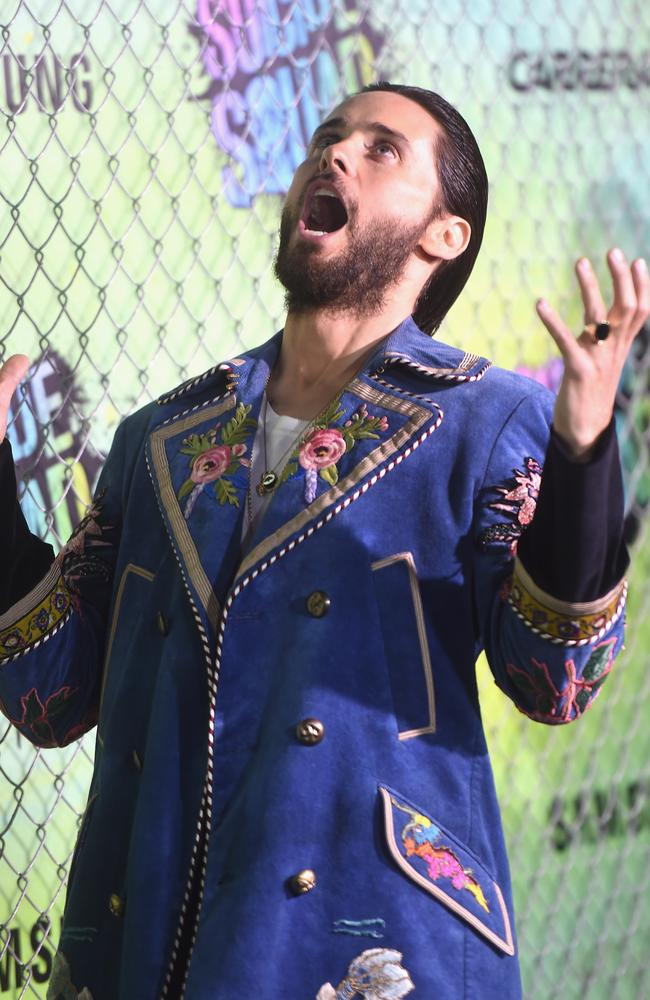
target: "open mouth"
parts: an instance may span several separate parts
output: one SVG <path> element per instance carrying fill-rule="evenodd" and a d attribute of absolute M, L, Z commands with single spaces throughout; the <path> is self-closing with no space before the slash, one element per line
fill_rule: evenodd
<path fill-rule="evenodd" d="M 334 191 L 318 186 L 308 198 L 305 212 L 303 219 L 305 231 L 321 236 L 338 231 L 344 227 L 348 220 L 348 213 L 342 201 Z"/>

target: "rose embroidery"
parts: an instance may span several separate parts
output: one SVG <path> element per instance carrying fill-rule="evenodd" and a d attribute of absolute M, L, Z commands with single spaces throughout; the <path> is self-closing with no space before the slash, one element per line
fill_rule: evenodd
<path fill-rule="evenodd" d="M 378 417 L 370 416 L 366 405 L 362 403 L 344 423 L 340 423 L 345 413 L 341 405 L 340 393 L 317 419 L 307 436 L 299 441 L 280 477 L 280 485 L 303 469 L 305 474 L 305 502 L 310 503 L 315 499 L 319 478 L 331 486 L 337 484 L 339 476 L 337 464 L 346 453 L 351 451 L 360 439 L 379 439 L 380 433 L 388 430 L 388 419 L 384 416 Z"/>
<path fill-rule="evenodd" d="M 206 484 L 222 477 L 231 464 L 232 456 L 241 457 L 247 450 L 246 445 L 238 444 L 231 448 L 225 445 L 216 446 L 203 453 L 199 454 L 194 461 L 190 477 L 195 484 Z"/>
<path fill-rule="evenodd" d="M 189 518 L 200 495 L 209 486 L 220 505 L 227 503 L 236 507 L 241 506 L 233 478 L 240 468 L 250 466 L 250 459 L 245 456 L 248 449 L 246 439 L 258 423 L 249 416 L 252 406 L 240 403 L 231 419 L 224 426 L 220 423 L 213 429 L 201 435 L 194 434 L 183 440 L 180 451 L 189 457 L 189 476 L 182 485 L 178 493 L 179 504 L 187 497 L 184 512 L 185 520 Z"/>
<path fill-rule="evenodd" d="M 300 449 L 298 458 L 301 466 L 306 470 L 319 470 L 335 464 L 346 451 L 346 445 L 342 433 L 337 429 L 321 429 L 315 431 L 304 443 Z"/>

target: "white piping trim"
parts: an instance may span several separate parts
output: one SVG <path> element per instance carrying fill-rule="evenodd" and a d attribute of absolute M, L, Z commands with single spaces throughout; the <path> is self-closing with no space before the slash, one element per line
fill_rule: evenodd
<path fill-rule="evenodd" d="M 432 666 L 429 652 L 423 608 L 416 567 L 412 552 L 402 552 L 384 558 L 371 563 L 371 570 L 374 572 L 398 562 L 406 562 L 412 600 L 415 615 L 426 687 L 429 721 L 429 726 L 398 732 L 398 739 L 404 740 L 423 735 L 435 733 L 436 729 L 435 696 Z"/>
<path fill-rule="evenodd" d="M 508 597 L 508 603 L 517 617 L 535 634 L 555 645 L 560 645 L 568 647 L 579 647 L 596 643 L 611 630 L 621 616 L 625 606 L 628 589 L 628 585 L 626 581 L 621 592 L 621 597 L 614 614 L 611 619 L 607 621 L 597 633 L 586 638 L 575 640 L 559 638 L 541 630 L 532 625 L 516 606 L 510 594 Z"/>
<path fill-rule="evenodd" d="M 403 365 L 438 381 L 458 383 L 479 381 L 491 366 L 492 362 L 486 359 L 482 368 L 475 374 L 469 375 L 451 371 L 446 374 L 443 370 L 422 365 L 405 356 L 399 355 L 393 355 L 387 358 L 384 362 L 376 371 L 381 374 L 387 367 L 395 365 Z M 391 385 L 383 381 L 371 372 L 369 376 L 386 385 Z M 477 357 L 477 361 L 481 359 Z"/>
<path fill-rule="evenodd" d="M 161 993 L 161 1000 L 169 997 L 169 989 L 178 956 L 178 952 L 188 910 L 188 903 L 195 881 L 197 869 L 200 863 L 197 907 L 194 926 L 189 947 L 189 955 L 191 957 L 197 933 L 200 909 L 205 885 L 205 877 L 207 866 L 207 853 L 212 813 L 212 788 L 214 768 L 214 726 L 216 691 L 216 678 L 213 669 L 210 647 L 207 634 L 194 600 L 174 538 L 168 527 L 157 491 L 156 492 L 157 502 L 178 564 L 199 634 L 206 663 L 209 701 L 208 740 L 208 759 L 192 852 L 188 877 L 171 953 Z M 182 1000 L 189 971 L 189 956 L 182 986 L 180 1000 Z M 145 458 L 150 478 L 154 479 L 148 456 L 145 450 Z M 206 836 L 201 839 L 201 832 L 205 822 Z"/>
<path fill-rule="evenodd" d="M 229 372 L 235 377 L 238 373 L 233 372 L 228 363 L 222 362 L 198 376 L 188 380 L 175 389 L 168 393 L 164 394 L 157 398 L 156 403 L 162 406 L 174 401 L 183 395 L 218 373 L 220 371 L 225 371 Z"/>

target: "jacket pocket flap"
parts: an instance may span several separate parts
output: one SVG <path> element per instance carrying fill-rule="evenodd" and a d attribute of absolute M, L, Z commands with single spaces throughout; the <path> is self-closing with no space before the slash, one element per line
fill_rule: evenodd
<path fill-rule="evenodd" d="M 463 919 L 499 949 L 509 955 L 514 955 L 514 945 L 509 917 L 504 898 L 498 885 L 479 861 L 451 834 L 416 806 L 386 787 L 378 786 L 383 800 L 386 837 L 390 852 L 395 862 L 410 879 Z"/>

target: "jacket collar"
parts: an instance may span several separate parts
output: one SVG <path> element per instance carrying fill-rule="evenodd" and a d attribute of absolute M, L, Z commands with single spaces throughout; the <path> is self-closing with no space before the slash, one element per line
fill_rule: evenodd
<path fill-rule="evenodd" d="M 369 362 L 368 371 L 374 375 L 381 374 L 390 368 L 409 370 L 412 375 L 426 379 L 430 383 L 453 383 L 478 381 L 491 365 L 490 361 L 475 354 L 466 352 L 436 340 L 424 332 L 417 326 L 412 317 L 408 317 L 381 343 Z"/>
<path fill-rule="evenodd" d="M 249 549 L 243 553 L 241 539 L 250 488 L 249 464 L 265 386 L 280 350 L 282 332 L 242 357 L 230 359 L 159 399 L 161 417 L 148 436 L 145 455 L 159 506 L 202 632 L 214 640 L 224 608 L 250 580 L 302 542 L 371 487 L 381 488 L 380 482 L 442 423 L 442 409 L 425 394 L 446 381 L 476 381 L 490 363 L 430 339 L 409 317 L 380 344 L 361 373 L 345 388 L 320 433 L 293 461 L 294 471 L 275 493 Z M 394 369 L 414 380 L 420 392 L 411 392 L 389 381 Z M 322 455 L 331 456 L 332 462 L 324 468 Z"/>

